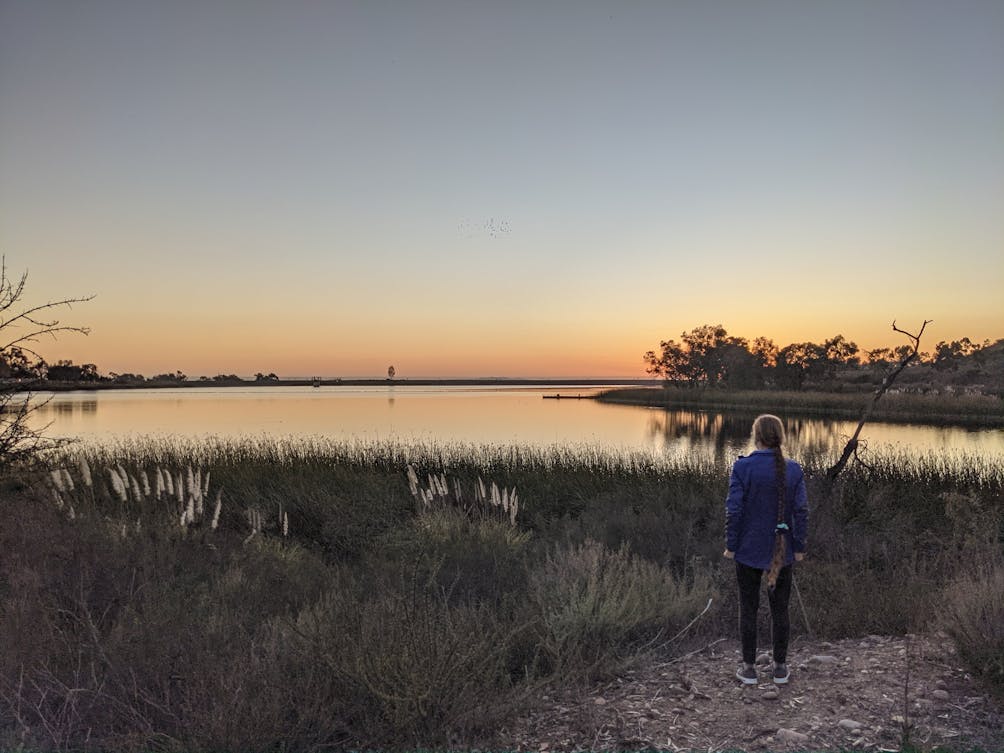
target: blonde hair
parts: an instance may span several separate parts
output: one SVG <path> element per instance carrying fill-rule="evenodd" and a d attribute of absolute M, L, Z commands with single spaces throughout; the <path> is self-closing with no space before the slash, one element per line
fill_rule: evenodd
<path fill-rule="evenodd" d="M 786 521 L 786 463 L 781 447 L 785 438 L 783 424 L 777 416 L 769 414 L 762 414 L 755 419 L 752 432 L 754 441 L 757 445 L 773 451 L 774 456 L 778 501 L 774 551 L 770 568 L 767 575 L 767 586 L 769 590 L 775 587 L 778 574 L 785 560 L 787 538 L 785 534 L 786 527 L 782 528 Z"/>
<path fill-rule="evenodd" d="M 752 431 L 754 442 L 770 449 L 778 448 L 779 449 L 784 442 L 785 436 L 783 425 L 781 419 L 774 415 L 770 414 L 764 414 L 757 417 L 754 422 Z"/>

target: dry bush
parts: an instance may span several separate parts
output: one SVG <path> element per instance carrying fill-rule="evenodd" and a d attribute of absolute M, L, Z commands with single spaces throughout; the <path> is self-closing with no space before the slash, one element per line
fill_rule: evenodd
<path fill-rule="evenodd" d="M 696 572 L 691 578 L 677 578 L 661 567 L 633 555 L 625 547 L 612 552 L 593 540 L 580 545 L 557 550 L 535 569 L 531 576 L 529 596 L 541 616 L 539 642 L 550 669 L 560 676 L 591 677 L 606 674 L 634 651 L 661 638 L 668 638 L 699 614 L 711 594 L 710 575 Z"/>
<path fill-rule="evenodd" d="M 510 717 L 522 697 L 519 684 L 533 674 L 533 667 L 513 666 L 513 653 L 529 626 L 480 603 L 457 604 L 412 577 L 395 585 L 385 584 L 375 589 L 371 583 L 365 594 L 349 589 L 339 589 L 299 616 L 295 628 L 303 661 L 319 663 L 358 700 L 358 713 L 347 721 L 357 746 L 418 746 L 454 744 L 486 735 L 503 719 Z"/>
<path fill-rule="evenodd" d="M 392 530 L 379 539 L 366 564 L 374 572 L 395 573 L 404 568 L 413 568 L 418 577 L 431 583 L 453 603 L 473 601 L 493 604 L 500 607 L 524 600 L 527 577 L 527 559 L 531 535 L 502 520 L 492 518 L 473 520 L 462 510 L 448 506 L 424 511 L 408 524 Z"/>
<path fill-rule="evenodd" d="M 291 737 L 291 721 L 321 697 L 305 676 L 290 675 L 288 653 L 272 625 L 314 601 L 330 575 L 321 562 L 299 548 L 261 539 L 241 547 L 239 539 L 217 538 L 212 545 L 190 536 L 174 521 L 163 527 L 148 526 L 123 538 L 119 527 L 98 516 L 68 517 L 47 499 L 17 498 L 18 513 L 0 528 L 0 582 L 10 585 L 0 591 L 0 747 L 23 746 L 36 749 L 195 750 L 267 750 L 291 741 L 306 746 L 345 739 L 334 725 L 340 717 L 328 709 L 329 725 L 312 725 L 301 738 Z"/>
<path fill-rule="evenodd" d="M 987 565 L 977 568 L 968 576 L 957 579 L 944 590 L 944 625 L 956 642 L 961 656 L 974 671 L 1000 692 L 1004 692 L 1004 563 L 999 561 L 993 565 Z"/>

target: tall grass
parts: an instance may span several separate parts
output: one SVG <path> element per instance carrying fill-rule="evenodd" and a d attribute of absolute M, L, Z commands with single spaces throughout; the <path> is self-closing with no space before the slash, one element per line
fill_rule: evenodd
<path fill-rule="evenodd" d="M 691 389 L 676 387 L 658 388 L 619 388 L 603 392 L 596 398 L 603 402 L 666 407 L 691 407 L 755 411 L 766 410 L 787 415 L 824 415 L 829 418 L 857 419 L 869 397 L 867 392 L 819 392 L 803 391 Z M 1004 398 L 990 395 L 929 395 L 893 392 L 884 396 L 871 415 L 872 420 L 929 424 L 955 424 L 971 426 L 1004 426 Z"/>
<path fill-rule="evenodd" d="M 5 489 L 6 521 L 0 534 L 0 747 L 195 750 L 246 750 L 492 744 L 492 732 L 549 685 L 607 676 L 642 651 L 676 651 L 684 640 L 704 641 L 734 632 L 735 578 L 720 555 L 728 466 L 720 461 L 583 449 L 257 439 L 166 442 L 74 447 L 50 457 L 48 470 Z M 823 459 L 803 458 L 810 477 L 810 556 L 797 573 L 809 620 L 819 634 L 835 637 L 877 632 L 925 630 L 952 614 L 961 647 L 998 616 L 985 608 L 972 563 L 1001 567 L 1004 458 L 886 453 L 828 483 L 822 477 Z M 964 654 L 996 682 L 995 665 L 975 649 Z M 946 583 L 967 596 L 944 608 Z"/>

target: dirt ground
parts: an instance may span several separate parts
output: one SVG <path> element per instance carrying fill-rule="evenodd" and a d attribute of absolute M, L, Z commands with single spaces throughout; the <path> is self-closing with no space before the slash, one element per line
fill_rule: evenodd
<path fill-rule="evenodd" d="M 1004 751 L 1004 706 L 993 698 L 963 669 L 950 639 L 942 634 L 923 636 L 889 637 L 879 636 L 830 642 L 795 641 L 789 650 L 790 684 L 775 688 L 766 665 L 761 668 L 759 685 L 742 686 L 733 675 L 740 659 L 737 641 L 719 641 L 679 660 L 642 662 L 613 681 L 575 692 L 553 694 L 509 729 L 500 731 L 500 738 L 522 750 L 544 751 L 654 749 L 677 751 L 847 751 L 899 751 L 905 740 L 922 751 L 939 746 L 953 750 Z"/>

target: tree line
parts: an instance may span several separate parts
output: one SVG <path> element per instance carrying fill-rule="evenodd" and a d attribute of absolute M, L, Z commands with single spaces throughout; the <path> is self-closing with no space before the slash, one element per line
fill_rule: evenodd
<path fill-rule="evenodd" d="M 94 363 L 76 364 L 71 360 L 58 360 L 51 365 L 41 358 L 32 360 L 24 350 L 15 347 L 0 353 L 0 379 L 36 382 L 109 383 L 127 386 L 146 384 L 178 384 L 190 381 L 189 377 L 180 370 L 170 373 L 163 373 L 147 377 L 142 374 L 109 372 L 103 375 Z M 250 381 L 257 383 L 279 382 L 279 377 L 275 374 L 258 372 L 251 381 L 234 374 L 218 374 L 212 377 L 202 376 L 194 381 L 222 383 L 242 383 Z"/>
<path fill-rule="evenodd" d="M 781 347 L 767 337 L 758 337 L 751 341 L 746 338 L 731 336 L 721 324 L 699 326 L 681 334 L 679 341 L 671 339 L 660 342 L 659 349 L 649 351 L 643 356 L 647 373 L 663 379 L 668 384 L 690 387 L 718 387 L 736 389 L 780 389 L 801 390 L 809 386 L 829 386 L 840 376 L 858 377 L 857 381 L 868 381 L 912 353 L 912 345 L 863 350 L 840 333 L 819 343 L 807 342 L 792 343 Z M 964 336 L 961 340 L 939 342 L 932 351 L 917 353 L 915 365 L 928 367 L 937 372 L 957 371 L 970 357 L 977 367 L 982 365 L 981 355 L 991 346 L 989 339 L 978 345 Z"/>
<path fill-rule="evenodd" d="M 805 342 L 793 343 L 780 347 L 767 337 L 747 338 L 731 336 L 721 324 L 700 326 L 681 334 L 679 341 L 671 339 L 660 342 L 659 350 L 648 351 L 644 356 L 646 372 L 671 384 L 690 387 L 719 387 L 737 389 L 783 389 L 800 390 L 833 382 L 839 374 L 866 377 L 881 374 L 911 352 L 911 345 L 863 350 L 840 333 L 819 343 Z M 177 384 L 194 381 L 228 384 L 278 382 L 277 374 L 259 372 L 250 380 L 234 374 L 220 374 L 191 379 L 181 371 L 146 376 L 133 373 L 101 373 L 94 363 L 75 364 L 72 360 L 58 360 L 51 365 L 41 358 L 31 359 L 25 350 L 14 347 L 0 353 L 0 379 L 80 383 L 107 383 L 131 386 L 146 384 Z M 970 358 L 977 367 L 982 365 L 981 355 L 990 347 L 990 340 L 978 344 L 963 336 L 960 340 L 939 342 L 932 351 L 918 353 L 916 364 L 940 372 L 955 372 Z"/>

